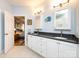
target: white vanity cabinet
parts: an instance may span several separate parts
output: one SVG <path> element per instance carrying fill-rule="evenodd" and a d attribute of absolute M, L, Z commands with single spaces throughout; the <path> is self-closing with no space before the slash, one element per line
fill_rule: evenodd
<path fill-rule="evenodd" d="M 34 39 L 35 37 L 33 44 L 34 42 L 33 47 L 33 48 L 37 53 L 41 54 L 42 50 L 41 52 L 41 38 L 37 36 L 33 36 Z"/>
<path fill-rule="evenodd" d="M 30 48 L 41 55 L 44 55 L 42 56 L 46 57 L 46 47 L 47 49 L 46 44 L 47 41 L 46 40 L 48 39 L 40 37 L 31 35 L 28 35 L 28 47 Z"/>
<path fill-rule="evenodd" d="M 46 38 L 37 36 L 30 35 L 32 36 L 28 35 L 28 47 L 30 48 L 44 57 L 51 58 L 74 58 L 79 57 L 76 55 L 78 55 L 77 51 L 78 53 L 78 44 L 70 43 L 66 42 L 53 39 Z"/>
<path fill-rule="evenodd" d="M 36 36 L 28 35 L 28 47 L 32 49 L 36 52 L 40 54 L 41 54 L 42 50 L 41 52 L 41 41 L 40 37 Z"/>
<path fill-rule="evenodd" d="M 32 43 L 33 40 L 32 35 L 28 35 L 28 47 L 32 49 L 32 47 L 33 41 Z"/>
<path fill-rule="evenodd" d="M 52 58 L 57 58 L 58 56 L 58 46 L 57 41 L 56 41 L 52 39 L 48 39 L 47 42 L 47 57 Z"/>
<path fill-rule="evenodd" d="M 61 58 L 73 58 L 77 57 L 77 49 L 78 45 L 76 44 L 64 42 L 50 39 L 51 40 L 47 40 L 47 57 L 54 57 L 58 58 L 56 57 Z"/>
<path fill-rule="evenodd" d="M 75 44 L 64 42 L 58 42 L 60 43 L 59 46 L 59 57 L 62 58 L 73 58 L 77 57 L 77 44 Z"/>
<path fill-rule="evenodd" d="M 41 48 L 42 52 L 41 55 L 45 57 L 47 57 L 47 39 L 49 38 L 45 38 L 41 37 L 42 41 L 41 40 L 42 43 Z"/>

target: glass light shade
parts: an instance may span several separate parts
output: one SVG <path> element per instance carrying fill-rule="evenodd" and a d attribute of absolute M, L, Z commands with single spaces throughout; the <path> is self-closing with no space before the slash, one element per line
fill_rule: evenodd
<path fill-rule="evenodd" d="M 58 6 L 61 2 L 62 4 L 68 2 L 70 0 L 52 0 L 51 5 L 54 6 Z"/>

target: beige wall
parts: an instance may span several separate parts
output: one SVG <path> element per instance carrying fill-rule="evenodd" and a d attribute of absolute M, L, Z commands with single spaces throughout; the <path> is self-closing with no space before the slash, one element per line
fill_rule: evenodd
<path fill-rule="evenodd" d="M 1 21 L 2 23 L 3 18 L 1 12 L 3 11 L 7 11 L 11 12 L 11 7 L 7 1 L 8 0 L 0 0 L 0 23 Z M 4 48 L 4 42 L 3 44 L 4 41 L 0 35 L 0 53 L 2 53 Z M 1 22 L 0 24 L 0 27 L 1 26 Z M 0 28 L 1 31 L 1 27 Z M 3 31 L 0 32 L 1 33 Z"/>
<path fill-rule="evenodd" d="M 11 10 L 11 5 L 9 4 L 7 0 L 0 0 L 0 9 L 5 11 L 5 10 L 10 12 Z"/>
<path fill-rule="evenodd" d="M 76 19 L 75 18 L 76 24 L 76 28 L 75 26 L 76 30 L 76 33 L 75 33 L 78 38 L 79 36 L 79 0 L 70 0 L 70 1 L 69 5 L 66 6 L 62 8 L 58 8 L 55 10 L 58 10 L 66 8 L 72 8 L 76 10 L 75 16 L 77 17 L 75 17 Z M 74 22 L 73 24 L 75 24 Z"/>
<path fill-rule="evenodd" d="M 76 18 L 75 16 L 76 20 L 75 18 L 76 24 L 76 28 L 75 26 L 76 30 L 76 33 L 75 33 L 78 38 L 79 38 L 79 0 L 70 0 L 70 1 L 69 5 L 63 8 L 59 8 L 55 9 L 58 10 L 66 8 L 72 8 L 76 10 L 76 14 L 75 12 Z M 74 24 L 74 23 L 73 22 L 73 24 Z"/>
<path fill-rule="evenodd" d="M 72 0 L 71 3 L 73 4 L 71 4 L 74 9 L 75 7 L 76 13 L 76 20 L 75 18 L 76 22 L 76 35 L 79 39 L 79 0 Z"/>
<path fill-rule="evenodd" d="M 70 0 L 70 4 L 67 6 L 63 8 L 57 8 L 57 11 L 59 9 L 70 8 L 71 7 L 75 9 L 76 11 L 75 15 L 76 17 L 75 22 L 76 20 L 76 33 L 75 33 L 78 38 L 79 36 L 79 0 Z"/>
<path fill-rule="evenodd" d="M 40 28 L 40 23 L 41 19 L 40 21 L 40 16 L 35 16 L 35 28 L 38 29 Z"/>
<path fill-rule="evenodd" d="M 75 29 L 76 24 L 75 19 L 76 21 L 76 15 L 75 17 L 76 13 L 75 9 L 76 10 L 75 4 L 76 6 L 76 1 L 78 0 L 70 0 L 69 4 L 63 5 L 63 7 L 60 7 L 52 8 L 49 6 L 51 8 L 45 8 L 44 13 L 42 15 L 42 19 L 40 20 L 44 20 L 42 22 L 42 29 L 43 27 L 42 31 L 45 32 L 59 33 L 61 32 L 59 31 L 55 31 L 54 24 L 55 16 L 55 12 L 59 10 L 65 9 L 69 9 L 70 11 L 71 16 L 70 14 L 71 17 L 71 21 L 72 19 L 71 24 L 71 31 L 63 31 L 63 33 L 68 34 L 75 34 L 76 32 L 76 27 Z M 52 19 L 50 23 L 45 23 L 44 19 L 48 16 L 51 16 Z M 48 27 L 50 28 L 47 28 Z"/>
<path fill-rule="evenodd" d="M 76 35 L 79 39 L 79 0 L 77 0 L 75 4 L 76 12 Z"/>
<path fill-rule="evenodd" d="M 60 7 L 54 8 L 52 9 L 51 8 L 50 9 L 48 7 L 50 7 L 50 6 L 46 7 L 44 11 L 45 13 L 49 14 L 55 12 L 57 10 L 65 9 L 65 8 L 72 8 L 72 9 L 75 9 L 76 10 L 75 12 L 74 15 L 76 15 L 76 16 L 74 16 L 75 18 L 74 18 L 76 22 L 76 25 L 74 25 L 74 29 L 77 29 L 75 30 L 75 33 L 77 36 L 79 36 L 79 26 L 78 26 L 78 22 L 79 22 L 78 18 L 79 18 L 79 0 L 70 0 L 70 3 L 68 5 L 66 5 L 60 8 Z M 35 17 L 32 15 L 32 17 L 30 17 L 30 14 L 29 11 L 27 12 L 27 8 L 25 9 L 25 8 L 21 8 L 16 6 L 16 7 L 13 7 L 12 10 L 13 11 L 14 15 L 17 15 L 18 14 L 18 15 L 26 15 L 26 18 L 33 18 L 34 21 Z M 75 24 L 74 21 L 73 24 Z M 20 8 L 19 10 L 18 8 Z M 21 10 L 21 9 L 23 9 Z M 42 19 L 42 20 L 44 20 Z M 28 15 L 29 15 L 29 16 Z M 52 15 L 53 16 L 53 15 Z M 51 30 L 52 30 L 52 29 Z"/>
<path fill-rule="evenodd" d="M 79 17 L 79 0 L 70 0 L 69 4 L 65 5 L 62 7 L 51 8 L 47 10 L 48 9 L 45 9 L 45 13 L 42 14 L 45 15 L 42 20 L 44 19 L 47 14 L 48 17 L 48 15 L 52 16 L 50 15 L 54 16 L 53 13 L 58 10 L 67 9 L 68 8 L 69 9 L 73 9 L 72 13 L 71 11 L 72 16 L 73 17 L 71 17 L 73 21 L 72 20 L 72 24 L 73 28 L 72 26 L 72 32 L 63 32 L 65 33 L 69 33 L 74 34 L 78 36 L 79 34 L 79 25 L 78 27 L 79 19 L 78 21 Z M 52 30 L 50 30 L 52 33 L 53 28 Z M 48 31 L 50 29 L 45 30 Z M 47 25 L 49 26 L 48 23 Z M 53 31 L 53 33 L 54 32 L 56 31 Z M 53 27 L 52 25 L 51 27 Z M 46 26 L 45 28 L 47 28 Z M 49 5 L 49 7 L 50 7 L 50 6 Z M 58 31 L 58 33 L 59 33 L 59 32 Z"/>

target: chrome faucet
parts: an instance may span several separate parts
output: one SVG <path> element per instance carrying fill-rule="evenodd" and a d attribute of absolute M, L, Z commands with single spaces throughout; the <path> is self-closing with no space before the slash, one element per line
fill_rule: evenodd
<path fill-rule="evenodd" d="M 63 30 L 61 28 L 61 38 L 63 35 Z"/>

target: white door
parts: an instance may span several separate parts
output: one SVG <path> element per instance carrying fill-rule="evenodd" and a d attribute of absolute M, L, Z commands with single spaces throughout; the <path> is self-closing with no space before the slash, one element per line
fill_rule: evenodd
<path fill-rule="evenodd" d="M 48 39 L 47 42 L 47 57 L 52 58 L 57 58 L 58 56 L 58 42 L 52 39 Z"/>
<path fill-rule="evenodd" d="M 14 19 L 11 13 L 7 12 L 4 13 L 5 16 L 3 17 L 5 17 L 4 22 L 4 30 L 5 28 L 4 33 L 5 31 L 4 35 L 5 37 L 5 41 L 4 44 L 5 42 L 4 49 L 5 51 L 3 52 L 7 53 L 14 45 Z"/>

